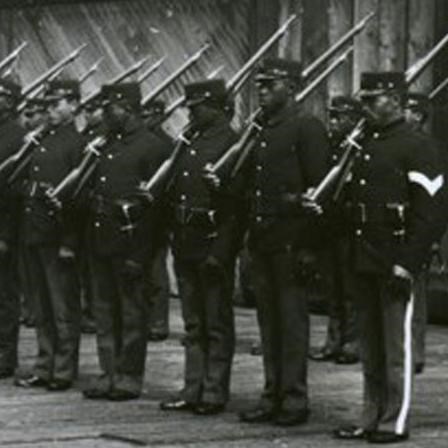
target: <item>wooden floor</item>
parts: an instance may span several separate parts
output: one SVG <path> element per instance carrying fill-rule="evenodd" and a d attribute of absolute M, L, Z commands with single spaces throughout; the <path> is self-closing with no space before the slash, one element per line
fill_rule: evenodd
<path fill-rule="evenodd" d="M 309 377 L 312 415 L 309 424 L 299 428 L 281 429 L 268 425 L 247 425 L 239 422 L 236 413 L 254 403 L 262 385 L 261 357 L 249 356 L 249 348 L 257 338 L 257 328 L 253 310 L 237 309 L 238 346 L 233 369 L 232 399 L 225 414 L 214 417 L 198 417 L 188 414 L 169 414 L 159 411 L 158 402 L 182 386 L 183 352 L 180 343 L 182 332 L 178 300 L 172 300 L 172 333 L 168 341 L 149 344 L 144 396 L 139 400 L 123 403 L 99 402 L 84 400 L 79 390 L 89 377 L 98 371 L 94 336 L 83 336 L 79 384 L 71 391 L 60 393 L 15 388 L 8 379 L 0 382 L 0 447 L 79 448 L 108 447 L 113 448 L 139 446 L 162 447 L 276 447 L 280 448 L 295 447 L 356 447 L 364 444 L 352 443 L 343 444 L 331 438 L 331 430 L 337 425 L 352 421 L 359 415 L 361 400 L 361 379 L 359 366 L 342 367 L 329 364 L 309 363 Z M 428 338 L 428 359 L 426 372 L 416 381 L 412 438 L 406 447 L 446 448 L 448 443 L 448 328 L 430 326 Z M 34 330 L 24 329 L 21 336 L 20 357 L 22 369 L 31 367 L 35 350 Z M 317 344 L 324 339 L 325 317 L 312 317 L 312 343 Z"/>

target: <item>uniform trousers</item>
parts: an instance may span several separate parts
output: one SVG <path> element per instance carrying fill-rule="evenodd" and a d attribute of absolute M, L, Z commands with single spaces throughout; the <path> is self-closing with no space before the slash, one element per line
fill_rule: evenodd
<path fill-rule="evenodd" d="M 268 410 L 280 410 L 295 412 L 308 410 L 307 374 L 307 359 L 309 340 L 309 320 L 307 308 L 307 292 L 305 284 L 300 279 L 297 273 L 297 253 L 293 250 L 286 250 L 281 252 L 267 253 L 252 251 L 253 273 L 254 286 L 262 346 L 265 377 L 265 383 L 264 392 L 259 406 Z"/>
<path fill-rule="evenodd" d="M 30 265 L 30 279 L 35 295 L 36 326 L 38 346 L 38 356 L 34 371 L 37 376 L 47 380 L 54 380 L 73 381 L 77 375 L 80 335 L 80 318 L 81 314 L 80 305 L 79 286 L 74 258 L 66 260 L 59 257 L 59 247 L 51 245 L 36 245 L 28 247 L 28 258 Z"/>
<path fill-rule="evenodd" d="M 105 256 L 92 255 L 91 262 L 93 294 L 93 311 L 97 332 L 97 345 L 100 367 L 109 383 L 109 387 L 136 394 L 140 394 L 143 384 L 146 355 L 147 305 L 143 293 L 143 275 L 127 275 L 124 269 L 124 258 L 115 255 Z"/>
<path fill-rule="evenodd" d="M 175 270 L 178 281 L 178 285 L 186 334 L 184 341 L 185 349 L 185 362 L 184 387 L 180 394 L 182 399 L 190 403 L 195 404 L 202 402 L 214 404 L 225 404 L 229 399 L 230 376 L 235 344 L 234 318 L 232 304 L 231 272 L 233 268 L 221 265 L 212 268 L 205 265 L 204 261 L 175 258 Z"/>
<path fill-rule="evenodd" d="M 0 371 L 14 370 L 17 366 L 17 351 L 19 330 L 20 308 L 20 301 L 18 292 L 14 288 L 16 273 L 16 260 L 12 251 L 8 251 L 0 255 Z"/>
<path fill-rule="evenodd" d="M 148 265 L 148 272 L 145 273 L 144 286 L 145 295 L 149 304 L 149 321 L 148 326 L 151 333 L 164 335 L 169 333 L 169 307 L 170 289 L 167 265 L 167 246 L 164 246 L 159 249 L 154 258 L 154 262 Z"/>
<path fill-rule="evenodd" d="M 368 430 L 383 430 L 392 431 L 398 434 L 404 434 L 408 429 L 409 412 L 410 408 L 413 378 L 412 335 L 412 321 L 414 302 L 413 294 L 409 297 L 392 296 L 384 277 L 371 274 L 360 274 L 356 277 L 358 292 L 358 298 L 357 302 L 361 355 L 364 379 L 364 396 L 363 427 Z"/>

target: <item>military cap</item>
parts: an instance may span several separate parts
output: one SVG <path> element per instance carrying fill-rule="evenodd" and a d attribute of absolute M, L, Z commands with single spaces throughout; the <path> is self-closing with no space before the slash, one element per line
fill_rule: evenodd
<path fill-rule="evenodd" d="M 328 112 L 362 114 L 362 104 L 356 99 L 350 96 L 339 95 L 332 98 L 327 108 Z"/>
<path fill-rule="evenodd" d="M 143 112 L 142 110 L 143 115 L 156 114 L 162 114 L 165 110 L 166 105 L 164 101 L 162 100 L 155 100 L 153 101 L 152 101 L 146 105 L 145 106 Z"/>
<path fill-rule="evenodd" d="M 56 101 L 64 98 L 68 98 L 75 99 L 79 100 L 80 96 L 80 85 L 78 81 L 74 80 L 54 80 L 47 83 L 44 93 L 44 98 L 47 102 Z"/>
<path fill-rule="evenodd" d="M 7 79 L 1 79 L 0 77 L 0 95 L 4 95 L 12 97 L 16 99 L 16 100 L 20 99 L 21 95 L 21 86 L 18 84 L 14 82 Z"/>
<path fill-rule="evenodd" d="M 217 79 L 213 80 L 210 80 L 188 84 L 184 86 L 185 91 L 186 105 L 189 107 L 201 103 L 205 101 L 224 106 L 227 99 L 227 91 L 225 83 L 223 79 Z"/>
<path fill-rule="evenodd" d="M 281 79 L 292 79 L 297 81 L 301 81 L 302 66 L 299 62 L 291 60 L 280 58 L 268 58 L 263 61 L 259 67 L 256 75 L 255 80 L 259 81 Z"/>
<path fill-rule="evenodd" d="M 416 92 L 409 92 L 405 95 L 404 104 L 404 108 L 409 109 L 413 109 L 419 111 L 423 113 L 428 113 L 430 102 L 427 94 Z"/>
<path fill-rule="evenodd" d="M 101 91 L 102 105 L 105 106 L 111 103 L 118 103 L 125 102 L 135 109 L 139 110 L 142 97 L 140 87 L 138 83 L 134 82 L 129 82 L 125 83 L 120 83 L 107 85 L 103 85 Z"/>
<path fill-rule="evenodd" d="M 375 96 L 383 94 L 392 91 L 397 91 L 401 93 L 405 92 L 407 88 L 404 72 L 365 72 L 361 74 L 361 84 L 360 97 Z"/>

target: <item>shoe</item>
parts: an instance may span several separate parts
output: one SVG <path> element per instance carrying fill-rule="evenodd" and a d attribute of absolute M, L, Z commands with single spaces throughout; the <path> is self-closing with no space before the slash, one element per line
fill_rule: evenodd
<path fill-rule="evenodd" d="M 98 400 L 103 399 L 107 399 L 109 395 L 109 389 L 106 390 L 106 389 L 98 387 L 91 387 L 86 389 L 82 391 L 84 398 L 89 399 Z"/>
<path fill-rule="evenodd" d="M 375 444 L 391 444 L 396 443 L 403 442 L 409 439 L 409 433 L 399 434 L 392 431 L 372 431 L 367 438 L 368 443 Z"/>
<path fill-rule="evenodd" d="M 277 413 L 272 409 L 255 408 L 251 410 L 240 413 L 239 417 L 242 422 L 251 423 L 264 423 L 273 421 L 276 417 Z"/>
<path fill-rule="evenodd" d="M 13 368 L 4 368 L 0 369 L 0 379 L 6 379 L 12 377 L 14 374 L 15 369 Z"/>
<path fill-rule="evenodd" d="M 119 389 L 113 389 L 107 394 L 107 398 L 112 401 L 126 401 L 133 400 L 139 398 L 140 394 L 140 393 Z"/>
<path fill-rule="evenodd" d="M 192 411 L 195 409 L 196 405 L 193 404 L 181 399 L 170 399 L 160 403 L 160 409 L 164 411 Z"/>
<path fill-rule="evenodd" d="M 334 359 L 335 357 L 335 353 L 326 347 L 322 347 L 317 349 L 311 350 L 308 356 L 311 360 L 322 362 L 330 361 Z"/>
<path fill-rule="evenodd" d="M 309 417 L 309 410 L 293 411 L 287 411 L 283 410 L 279 412 L 274 421 L 274 424 L 280 426 L 297 426 L 303 424 L 307 422 Z"/>
<path fill-rule="evenodd" d="M 350 365 L 358 363 L 360 359 L 358 355 L 354 353 L 347 352 L 341 351 L 343 352 L 338 353 L 334 358 L 335 363 L 341 365 Z"/>
<path fill-rule="evenodd" d="M 44 388 L 48 386 L 49 382 L 49 381 L 38 376 L 34 375 L 31 376 L 23 378 L 15 378 L 14 383 L 14 385 L 18 387 L 29 388 Z"/>
<path fill-rule="evenodd" d="M 255 343 L 251 346 L 250 350 L 250 354 L 253 356 L 261 356 L 262 354 L 262 347 L 261 343 Z"/>
<path fill-rule="evenodd" d="M 47 388 L 47 390 L 52 391 L 63 391 L 67 390 L 72 387 L 72 382 L 68 380 L 52 380 L 48 383 Z"/>
<path fill-rule="evenodd" d="M 333 436 L 338 439 L 349 440 L 366 440 L 371 432 L 368 431 L 363 428 L 355 426 L 344 426 L 346 427 L 341 427 L 333 431 Z"/>
<path fill-rule="evenodd" d="M 148 341 L 153 342 L 159 342 L 163 341 L 167 339 L 169 335 L 168 332 L 156 332 L 150 331 L 148 334 Z"/>
<path fill-rule="evenodd" d="M 194 413 L 198 415 L 215 415 L 221 413 L 225 410 L 225 405 L 223 404 L 203 403 L 199 403 L 194 409 Z"/>
<path fill-rule="evenodd" d="M 425 368 L 425 364 L 423 363 L 416 363 L 414 369 L 414 371 L 415 375 L 419 375 L 423 373 Z"/>

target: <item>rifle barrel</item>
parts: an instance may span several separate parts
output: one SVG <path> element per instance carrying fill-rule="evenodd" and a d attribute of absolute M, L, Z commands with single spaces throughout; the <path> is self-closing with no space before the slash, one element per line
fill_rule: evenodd
<path fill-rule="evenodd" d="M 443 49 L 448 42 L 448 33 L 443 37 L 442 37 L 434 47 L 423 57 L 415 62 L 406 72 L 406 81 L 408 85 L 414 82 L 415 80 L 432 61 L 437 54 Z"/>
<path fill-rule="evenodd" d="M 137 82 L 140 84 L 146 80 L 149 77 L 156 71 L 158 70 L 166 58 L 167 57 L 163 56 L 155 63 L 150 67 L 142 74 L 139 76 Z"/>
<path fill-rule="evenodd" d="M 432 90 L 428 97 L 431 102 L 442 90 L 448 86 L 448 76 L 445 80 L 440 83 L 437 87 Z"/>
<path fill-rule="evenodd" d="M 4 69 L 14 62 L 18 57 L 20 53 L 28 44 L 28 42 L 24 41 L 26 42 L 21 43 L 19 47 L 17 48 L 7 56 L 1 61 L 0 62 L 0 71 Z"/>
<path fill-rule="evenodd" d="M 197 62 L 204 53 L 210 46 L 210 44 L 205 44 L 193 55 L 189 58 L 176 70 L 170 75 L 152 91 L 141 101 L 142 106 L 145 106 L 153 100 L 164 90 L 173 82 L 194 64 Z"/>
<path fill-rule="evenodd" d="M 337 68 L 348 60 L 349 55 L 353 52 L 354 48 L 352 45 L 347 50 L 336 59 L 317 77 L 304 89 L 300 93 L 296 95 L 295 100 L 297 103 L 301 102 L 323 81 Z"/>
<path fill-rule="evenodd" d="M 51 76 L 59 70 L 67 65 L 76 59 L 80 54 L 83 49 L 86 48 L 87 44 L 83 44 L 48 70 L 48 71 L 39 77 L 29 85 L 24 88 L 22 92 L 22 96 L 26 97 L 27 96 L 42 84 L 48 80 L 50 76 Z"/>
<path fill-rule="evenodd" d="M 354 38 L 357 35 L 362 32 L 365 27 L 370 20 L 374 17 L 376 13 L 372 11 L 363 18 L 326 51 L 314 61 L 307 67 L 303 70 L 302 74 L 302 78 L 305 79 L 322 64 L 328 60 L 344 46 L 348 42 Z"/>
<path fill-rule="evenodd" d="M 81 85 L 83 83 L 95 73 L 99 70 L 98 69 L 104 58 L 102 57 L 101 57 L 82 75 L 81 76 L 78 81 Z"/>
<path fill-rule="evenodd" d="M 291 24 L 297 17 L 294 13 L 293 15 L 289 16 L 288 18 L 278 30 L 271 36 L 268 39 L 257 51 L 243 66 L 227 83 L 226 87 L 229 92 L 233 92 L 234 88 L 239 84 L 240 79 L 244 77 L 247 72 L 251 71 L 256 62 L 283 36 L 286 32 Z"/>

